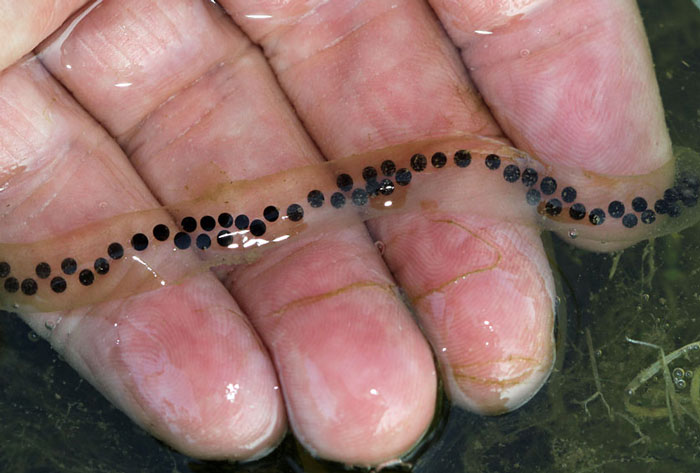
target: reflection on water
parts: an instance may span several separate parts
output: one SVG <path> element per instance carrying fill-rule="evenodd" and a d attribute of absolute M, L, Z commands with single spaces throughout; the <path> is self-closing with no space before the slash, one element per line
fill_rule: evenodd
<path fill-rule="evenodd" d="M 691 228 L 681 234 L 639 244 L 617 255 L 594 255 L 575 249 L 554 238 L 546 243 L 557 272 L 561 304 L 557 331 L 558 349 L 557 366 L 549 382 L 528 405 L 509 415 L 493 418 L 479 417 L 443 404 L 433 434 L 412 460 L 416 472 L 535 472 L 583 471 L 630 472 L 651 468 L 655 471 L 693 471 L 700 437 L 700 350 L 693 349 L 700 336 L 700 236 Z M 238 466 L 195 461 L 172 451 L 142 431 L 90 387 L 20 322 L 2 313 L 0 325 L 0 472 L 63 471 L 235 472 L 344 471 L 340 467 L 314 460 L 290 437 L 273 455 L 253 464 Z M 664 2 L 645 0 L 640 2 L 650 37 L 671 135 L 676 144 L 700 150 L 700 36 L 700 15 L 691 2 Z M 663 351 L 667 366 L 659 361 Z M 673 357 L 680 348 L 683 356 Z"/>

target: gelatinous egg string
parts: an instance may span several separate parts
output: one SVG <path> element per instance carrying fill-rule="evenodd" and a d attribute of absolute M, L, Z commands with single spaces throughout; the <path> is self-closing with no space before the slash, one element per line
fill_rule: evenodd
<path fill-rule="evenodd" d="M 630 177 L 613 177 L 546 165 L 520 151 L 493 140 L 466 135 L 411 143 L 334 161 L 303 167 L 256 179 L 223 183 L 199 198 L 166 207 L 125 214 L 89 224 L 50 239 L 29 243 L 0 243 L 0 299 L 4 308 L 48 311 L 67 309 L 124 297 L 178 283 L 197 273 L 217 265 L 245 263 L 256 259 L 264 249 L 304 235 L 316 235 L 389 214 L 417 212 L 464 212 L 564 232 L 573 232 L 592 241 L 630 242 L 684 228 L 696 221 L 700 181 L 694 171 L 700 169 L 696 152 L 678 149 L 676 160 L 650 174 Z"/>

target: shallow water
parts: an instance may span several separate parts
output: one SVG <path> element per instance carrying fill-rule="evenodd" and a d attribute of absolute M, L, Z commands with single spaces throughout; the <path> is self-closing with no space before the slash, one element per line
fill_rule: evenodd
<path fill-rule="evenodd" d="M 645 382 L 631 398 L 625 392 L 637 374 L 658 361 L 659 350 L 626 341 L 626 337 L 659 345 L 668 353 L 700 339 L 700 242 L 696 226 L 683 232 L 634 246 L 617 255 L 595 255 L 574 249 L 554 237 L 547 237 L 547 245 L 559 287 L 558 355 L 556 369 L 546 386 L 529 404 L 509 415 L 488 419 L 453 408 L 443 401 L 433 434 L 411 459 L 417 472 L 514 472 L 598 471 L 611 472 L 651 471 L 691 471 L 699 460 L 700 422 L 692 404 L 693 380 L 700 375 L 700 352 L 691 351 L 668 366 L 672 383 L 667 391 L 662 375 Z M 312 459 L 291 437 L 271 456 L 249 465 L 235 466 L 193 460 L 170 450 L 137 427 L 76 374 L 21 323 L 3 315 L 0 321 L 0 472 L 61 471 L 153 472 L 190 471 L 280 472 L 293 471 L 344 471 L 341 467 Z M 671 135 L 676 145 L 700 150 L 700 14 L 690 1 L 640 1 L 650 38 Z M 658 408 L 665 408 L 667 392 L 673 392 L 675 412 L 661 417 Z M 673 376 L 676 368 L 684 369 L 685 387 Z"/>

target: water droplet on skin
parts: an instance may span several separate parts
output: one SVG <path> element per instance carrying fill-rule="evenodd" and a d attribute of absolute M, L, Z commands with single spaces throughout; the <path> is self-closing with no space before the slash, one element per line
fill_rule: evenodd
<path fill-rule="evenodd" d="M 32 331 L 31 330 L 28 334 L 28 338 L 31 342 L 35 342 L 39 340 L 39 336 L 36 332 Z"/>
<path fill-rule="evenodd" d="M 234 402 L 238 392 L 240 388 L 240 386 L 238 383 L 234 384 L 233 383 L 229 383 L 226 387 L 225 392 L 225 396 L 228 401 L 232 403 Z"/>
<path fill-rule="evenodd" d="M 569 237 L 572 239 L 576 239 L 578 236 L 578 231 L 575 229 L 570 229 L 568 233 Z"/>
<path fill-rule="evenodd" d="M 519 55 L 524 58 L 530 55 L 530 50 L 528 49 L 521 49 Z"/>
<path fill-rule="evenodd" d="M 384 255 L 386 248 L 386 246 L 384 242 L 379 240 L 374 242 L 376 246 L 380 253 L 380 255 Z"/>
<path fill-rule="evenodd" d="M 55 327 L 55 323 L 52 321 L 46 321 L 44 325 L 47 330 L 52 331 Z"/>

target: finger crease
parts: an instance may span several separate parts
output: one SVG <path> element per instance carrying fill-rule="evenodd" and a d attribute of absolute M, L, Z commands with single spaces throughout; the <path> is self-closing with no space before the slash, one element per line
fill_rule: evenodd
<path fill-rule="evenodd" d="M 512 355 L 502 360 L 493 360 L 485 363 L 483 362 L 455 365 L 452 366 L 452 372 L 455 379 L 485 385 L 504 387 L 508 386 L 519 385 L 526 379 L 530 377 L 533 372 L 539 364 L 535 358 Z M 471 375 L 466 373 L 474 368 L 486 366 L 492 366 L 499 363 L 512 364 L 516 362 L 520 362 L 535 366 L 522 371 L 518 376 L 499 379 L 500 378 Z"/>
<path fill-rule="evenodd" d="M 392 284 L 382 284 L 370 281 L 360 281 L 334 290 L 315 295 L 294 300 L 286 304 L 279 309 L 266 315 L 266 317 L 279 318 L 286 312 L 293 309 L 309 305 L 350 292 L 357 290 L 368 289 L 377 289 L 388 293 L 395 297 L 396 295 L 395 290 L 396 286 Z"/>
<path fill-rule="evenodd" d="M 455 226 L 466 232 L 492 249 L 496 252 L 496 260 L 488 266 L 471 270 L 455 277 L 410 299 L 411 303 L 415 305 L 421 300 L 432 294 L 440 292 L 446 287 L 464 281 L 468 276 L 492 270 L 499 266 L 502 259 L 502 251 L 492 243 L 482 238 L 477 234 L 463 225 L 451 219 L 442 219 L 440 220 L 431 220 L 435 223 L 442 223 Z"/>

